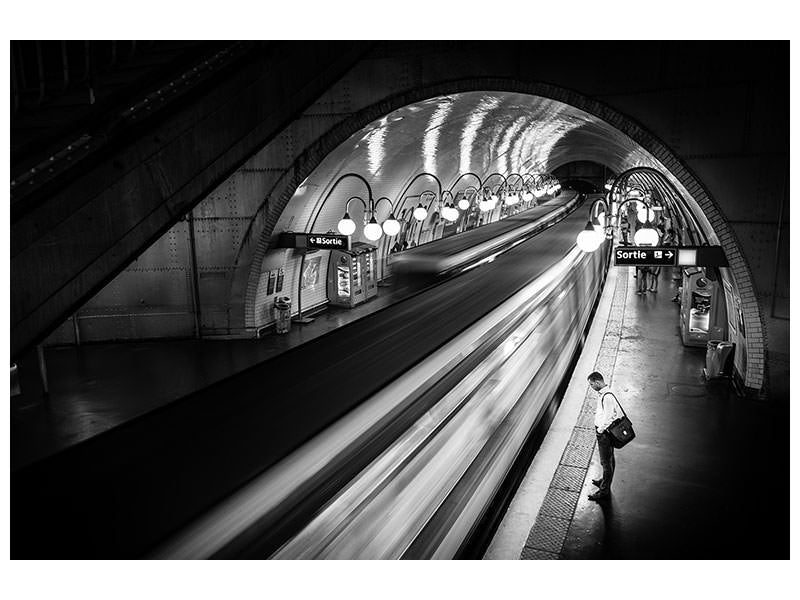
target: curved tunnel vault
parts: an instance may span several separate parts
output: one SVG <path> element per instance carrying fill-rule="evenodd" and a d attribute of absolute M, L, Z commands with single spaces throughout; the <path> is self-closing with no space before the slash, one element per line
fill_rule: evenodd
<path fill-rule="evenodd" d="M 257 327 L 272 299 L 265 296 L 263 272 L 291 261 L 290 251 L 274 249 L 276 235 L 283 231 L 333 231 L 343 212 L 346 199 L 353 195 L 366 195 L 355 178 L 329 194 L 331 184 L 347 171 L 361 174 L 372 184 L 374 197 L 387 196 L 396 207 L 404 200 L 400 197 L 413 177 L 423 171 L 435 173 L 447 190 L 461 173 L 472 171 L 483 177 L 490 173 L 546 173 L 573 161 L 593 161 L 618 173 L 634 167 L 650 167 L 664 174 L 677 191 L 684 206 L 693 215 L 708 242 L 722 245 L 731 266 L 729 276 L 736 302 L 744 315 L 748 361 L 744 377 L 747 388 L 763 388 L 765 363 L 763 322 L 748 266 L 735 235 L 713 199 L 700 182 L 663 143 L 636 122 L 608 106 L 581 94 L 549 85 L 496 79 L 463 81 L 419 88 L 364 108 L 319 137 L 286 172 L 294 174 L 278 196 L 269 198 L 275 219 L 256 218 L 250 226 L 251 255 L 240 261 L 232 289 L 245 291 L 245 326 Z M 288 290 L 297 289 L 300 268 L 287 268 Z M 413 195 L 432 187 L 423 177 L 402 195 Z M 387 217 L 388 207 L 379 208 L 379 220 Z"/>

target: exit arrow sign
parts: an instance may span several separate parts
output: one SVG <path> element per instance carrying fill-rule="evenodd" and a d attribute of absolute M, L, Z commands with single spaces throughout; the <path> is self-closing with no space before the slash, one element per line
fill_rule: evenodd
<path fill-rule="evenodd" d="M 615 266 L 675 266 L 677 261 L 677 249 L 673 247 L 632 247 L 615 247 L 614 252 Z"/>

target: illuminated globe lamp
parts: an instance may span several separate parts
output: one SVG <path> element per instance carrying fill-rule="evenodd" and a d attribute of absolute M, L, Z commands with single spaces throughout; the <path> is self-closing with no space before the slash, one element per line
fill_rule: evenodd
<path fill-rule="evenodd" d="M 420 202 L 416 208 L 414 209 L 413 214 L 414 218 L 418 220 L 418 221 L 422 221 L 426 218 L 428 213 L 424 206 Z"/>
<path fill-rule="evenodd" d="M 500 199 L 500 192 L 492 192 L 486 200 L 486 204 L 490 207 L 486 210 L 494 210 L 497 206 L 497 204 Z"/>
<path fill-rule="evenodd" d="M 467 200 L 466 196 L 462 196 L 458 203 L 458 208 L 463 211 L 465 211 L 469 209 L 470 204 L 469 200 Z"/>
<path fill-rule="evenodd" d="M 659 242 L 659 235 L 656 229 L 652 227 L 652 223 L 649 219 L 643 228 L 639 229 L 634 236 L 634 244 L 638 246 L 657 246 Z"/>
<path fill-rule="evenodd" d="M 591 221 L 587 221 L 586 227 L 578 234 L 576 242 L 580 250 L 587 253 L 596 251 L 602 242 L 603 236 L 599 235 L 595 229 Z"/>
<path fill-rule="evenodd" d="M 515 192 L 511 192 L 505 197 L 505 201 L 504 202 L 506 206 L 511 206 L 517 204 L 519 201 L 519 195 Z"/>
<path fill-rule="evenodd" d="M 478 206 L 480 211 L 482 212 L 486 212 L 490 210 L 491 206 L 491 205 L 490 201 L 484 198 L 482 198 L 479 202 Z"/>
<path fill-rule="evenodd" d="M 450 208 L 452 219 L 450 220 L 455 221 L 460 217 L 460 215 L 459 211 L 456 207 L 455 204 L 451 202 L 450 204 Z"/>
<path fill-rule="evenodd" d="M 458 219 L 459 215 L 458 210 L 451 204 L 446 204 L 442 210 L 442 214 L 443 218 L 449 222 L 454 222 Z"/>
<path fill-rule="evenodd" d="M 394 213 L 390 213 L 388 219 L 383 223 L 382 227 L 385 234 L 390 237 L 394 236 L 398 234 L 401 228 L 399 221 L 395 217 Z"/>
<path fill-rule="evenodd" d="M 338 231 L 343 235 L 351 235 L 355 232 L 356 228 L 356 224 L 350 217 L 348 213 L 346 212 L 341 220 L 338 222 L 337 227 Z"/>
<path fill-rule="evenodd" d="M 527 189 L 522 193 L 522 198 L 524 202 L 529 202 L 533 200 L 534 196 L 533 192 L 532 192 L 528 189 Z"/>
<path fill-rule="evenodd" d="M 364 227 L 364 235 L 367 239 L 371 241 L 375 241 L 379 239 L 382 235 L 382 229 L 378 222 L 373 214 L 368 224 Z"/>
<path fill-rule="evenodd" d="M 655 218 L 655 212 L 649 207 L 643 203 L 637 202 L 637 218 L 639 222 L 644 223 L 652 222 Z"/>

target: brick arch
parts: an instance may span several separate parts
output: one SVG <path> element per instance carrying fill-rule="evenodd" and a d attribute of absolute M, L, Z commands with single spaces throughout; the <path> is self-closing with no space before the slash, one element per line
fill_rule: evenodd
<path fill-rule="evenodd" d="M 306 149 L 285 172 L 273 189 L 278 195 L 266 198 L 250 228 L 260 227 L 260 231 L 250 230 L 250 244 L 255 244 L 251 249 L 248 264 L 241 264 L 233 283 L 232 294 L 244 294 L 245 327 L 255 327 L 255 300 L 262 260 L 269 247 L 275 224 L 299 185 L 305 180 L 331 151 L 368 124 L 401 107 L 438 96 L 462 92 L 489 91 L 524 93 L 559 101 L 596 116 L 632 139 L 653 156 L 680 182 L 702 210 L 723 247 L 738 290 L 745 322 L 747 362 L 746 387 L 763 391 L 766 380 L 766 332 L 762 313 L 756 297 L 751 271 L 737 238 L 715 200 L 693 172 L 657 137 L 635 120 L 604 103 L 575 91 L 546 83 L 528 82 L 506 78 L 468 78 L 417 87 L 388 97 L 352 114 L 335 125 Z"/>

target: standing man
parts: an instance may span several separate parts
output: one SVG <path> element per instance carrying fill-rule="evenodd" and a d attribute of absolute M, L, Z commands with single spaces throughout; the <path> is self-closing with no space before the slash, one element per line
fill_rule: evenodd
<path fill-rule="evenodd" d="M 614 449 L 607 429 L 615 419 L 622 416 L 622 412 L 614 395 L 606 384 L 602 374 L 595 371 L 588 376 L 589 386 L 599 393 L 595 413 L 595 425 L 599 455 L 602 468 L 602 477 L 598 479 L 592 479 L 592 483 L 598 487 L 597 491 L 587 497 L 591 500 L 598 501 L 609 497 L 615 468 Z"/>

